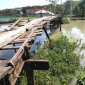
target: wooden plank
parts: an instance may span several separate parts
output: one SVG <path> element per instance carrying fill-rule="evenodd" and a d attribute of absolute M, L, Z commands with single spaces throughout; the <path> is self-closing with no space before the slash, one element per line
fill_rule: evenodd
<path fill-rule="evenodd" d="M 11 37 L 7 40 L 6 41 L 1 43 L 0 45 L 0 49 L 1 48 L 9 43 L 21 35 L 22 34 L 16 34 L 15 36 Z"/>
<path fill-rule="evenodd" d="M 8 44 L 12 44 L 23 43 L 24 41 L 25 40 L 18 41 L 20 40 L 15 40 L 10 43 Z M 31 40 L 35 40 L 36 36 L 31 37 L 28 41 L 29 43 Z"/>
<path fill-rule="evenodd" d="M 21 22 L 21 21 L 16 25 L 21 26 L 23 26 L 28 23 L 26 22 Z"/>
<path fill-rule="evenodd" d="M 14 23 L 7 29 L 6 30 L 8 31 L 12 29 L 13 29 L 13 27 L 22 19 L 19 19 Z"/>
<path fill-rule="evenodd" d="M 35 34 L 36 33 L 44 31 L 41 29 L 39 30 L 35 30 Z"/>
<path fill-rule="evenodd" d="M 10 85 L 15 85 L 16 82 L 18 78 L 20 73 L 21 73 L 24 63 L 23 59 L 21 58 L 19 62 L 17 64 L 15 68 L 12 68 L 14 69 L 10 72 L 9 77 L 9 79 Z"/>
<path fill-rule="evenodd" d="M 32 29 L 32 31 L 25 41 L 22 45 L 21 47 L 12 58 L 9 63 L 15 65 L 17 64 L 16 61 L 16 60 L 21 53 L 24 53 L 24 45 L 25 47 L 27 43 L 30 38 L 33 34 L 34 33 L 34 29 Z M 12 62 L 13 63 L 11 63 L 11 62 Z"/>
<path fill-rule="evenodd" d="M 37 32 L 35 33 L 32 34 L 40 35 L 43 33 L 41 32 Z"/>
<path fill-rule="evenodd" d="M 10 66 L 6 67 L 0 66 L 0 80 L 13 68 Z"/>
<path fill-rule="evenodd" d="M 9 50 L 14 49 L 18 49 L 22 46 L 15 46 L 11 47 L 6 47 L 0 48 L 0 50 Z"/>
<path fill-rule="evenodd" d="M 6 34 L 2 36 L 0 36 L 0 48 L 7 44 L 13 40 L 12 37 L 15 36 L 17 37 L 14 38 L 19 37 L 17 36 L 16 36 L 19 32 L 20 36 L 21 35 L 24 33 L 25 33 L 26 28 L 31 29 L 35 26 L 40 22 L 44 20 L 42 19 L 47 19 L 49 17 L 43 17 L 38 19 L 32 20 L 32 21 L 28 23 L 24 26 L 19 29 L 12 31 L 11 31 Z M 7 41 L 9 42 L 6 42 Z"/>
<path fill-rule="evenodd" d="M 23 19 L 19 22 L 29 22 L 29 20 L 25 19 Z"/>

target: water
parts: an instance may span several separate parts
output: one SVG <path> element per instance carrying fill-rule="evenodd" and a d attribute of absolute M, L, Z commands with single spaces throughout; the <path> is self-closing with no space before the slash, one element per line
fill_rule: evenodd
<path fill-rule="evenodd" d="M 36 36 L 36 39 L 33 45 L 32 46 L 31 51 L 30 49 L 30 53 L 34 53 L 37 49 L 39 47 L 44 44 L 45 39 L 46 41 L 46 36 L 44 32 L 39 36 Z M 15 53 L 15 50 L 4 50 L 0 51 L 0 59 L 11 59 Z M 9 24 L 5 24 L 7 25 L 1 25 L 0 28 L 1 31 L 5 29 L 7 28 L 4 28 L 9 26 Z M 21 46 L 22 44 L 23 43 L 19 44 L 15 44 L 15 46 Z M 11 44 L 6 47 L 10 47 L 11 46 L 12 47 L 14 45 Z M 49 35 L 50 31 L 50 30 L 48 29 L 47 31 Z"/>
<path fill-rule="evenodd" d="M 9 25 L 10 24 L 3 24 L 5 25 L 1 24 L 0 25 L 0 31 L 4 31 L 4 29 L 7 29 Z"/>
<path fill-rule="evenodd" d="M 44 44 L 45 39 L 46 41 L 46 36 L 44 31 L 41 36 L 37 36 L 35 41 L 30 51 L 32 53 L 37 50 L 37 48 Z M 48 35 L 50 32 L 49 28 L 47 31 Z"/>
<path fill-rule="evenodd" d="M 66 24 L 62 25 L 62 30 L 63 34 L 67 36 L 71 42 L 81 39 L 81 44 L 84 43 L 85 43 L 85 21 L 84 20 L 80 20 L 78 21 L 73 21 L 69 24 Z M 82 56 L 84 57 L 80 57 L 80 64 L 81 66 L 85 66 L 85 50 L 83 50 L 79 53 L 81 56 L 84 55 Z M 70 84 L 71 85 L 75 85 L 76 80 L 77 80 L 75 76 Z M 79 49 L 78 47 L 78 49 L 77 52 Z"/>
<path fill-rule="evenodd" d="M 0 18 L 0 22 L 6 22 L 10 21 L 10 18 L 2 18 L 1 20 Z"/>
<path fill-rule="evenodd" d="M 84 20 L 81 20 L 77 21 L 73 21 L 69 24 L 62 25 L 62 31 L 64 35 L 67 35 L 70 40 L 71 41 L 75 41 L 81 39 L 81 44 L 84 43 L 85 43 L 85 21 Z M 80 55 L 84 55 L 84 57 L 82 58 L 80 58 L 80 64 L 83 66 L 85 66 L 85 50 L 82 50 L 80 53 Z"/>

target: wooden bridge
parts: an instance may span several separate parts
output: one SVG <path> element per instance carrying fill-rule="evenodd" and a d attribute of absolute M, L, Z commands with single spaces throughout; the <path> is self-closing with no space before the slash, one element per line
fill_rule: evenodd
<path fill-rule="evenodd" d="M 14 56 L 10 59 L 4 59 L 4 55 L 2 60 L 1 58 L 0 61 L 0 85 L 15 85 L 18 78 L 21 72 L 23 67 L 24 67 L 24 68 L 26 72 L 27 78 L 28 76 L 28 81 L 29 81 L 27 85 L 35 85 L 34 79 L 33 76 L 34 76 L 33 74 L 33 70 L 48 70 L 49 68 L 49 64 L 48 60 L 36 60 L 30 59 L 29 50 L 30 52 L 31 47 L 35 40 L 37 35 L 43 34 L 41 33 L 44 31 L 45 31 L 47 38 L 48 36 L 49 41 L 51 41 L 48 35 L 46 30 L 46 26 L 45 26 L 49 21 L 50 29 L 52 29 L 52 25 L 53 26 L 57 24 L 57 27 L 60 23 L 60 17 L 58 16 L 47 16 L 49 17 L 44 17 L 36 19 L 34 19 L 31 21 L 24 19 L 20 19 L 15 22 L 16 23 L 11 24 L 9 28 L 4 30 L 5 31 L 0 32 L 0 50 L 7 50 L 14 49 L 15 51 L 15 52 Z M 16 46 L 17 43 L 22 43 L 22 45 L 20 46 Z M 12 45 L 10 48 L 9 45 L 12 44 Z M 61 29 L 61 24 L 60 26 L 60 31 Z"/>

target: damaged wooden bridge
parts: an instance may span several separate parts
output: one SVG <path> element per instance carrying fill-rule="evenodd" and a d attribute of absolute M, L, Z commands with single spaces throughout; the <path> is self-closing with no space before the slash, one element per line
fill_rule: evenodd
<path fill-rule="evenodd" d="M 36 60 L 30 59 L 30 57 L 29 52 L 36 38 L 36 36 L 42 34 L 43 30 L 45 32 L 47 37 L 48 37 L 48 38 L 50 42 L 50 39 L 47 33 L 46 28 L 47 23 L 49 23 L 48 25 L 50 26 L 50 30 L 52 29 L 54 25 L 57 25 L 57 28 L 59 24 L 60 26 L 60 31 L 61 29 L 61 18 L 58 16 L 48 16 L 40 18 L 39 18 L 31 20 L 31 21 L 24 19 L 20 19 L 15 22 L 16 23 L 11 24 L 9 28 L 4 30 L 0 32 L 0 48 L 1 52 L 3 50 L 7 50 L 14 49 L 15 51 L 14 57 L 13 55 L 11 59 L 4 59 L 4 55 L 3 57 L 2 55 L 3 59 L 0 59 L 0 85 L 15 85 L 18 78 L 24 66 L 24 70 L 25 69 L 28 80 L 29 81 L 27 85 L 35 85 L 34 78 L 33 70 L 48 70 L 49 68 L 49 64 L 48 60 Z M 15 45 L 19 43 L 23 43 L 22 44 L 21 46 L 17 46 Z M 9 46 L 10 45 L 12 46 Z"/>

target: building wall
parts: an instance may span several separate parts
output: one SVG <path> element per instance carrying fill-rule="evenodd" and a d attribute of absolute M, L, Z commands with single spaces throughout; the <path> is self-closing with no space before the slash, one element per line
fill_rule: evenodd
<path fill-rule="evenodd" d="M 26 10 L 26 14 L 29 15 L 35 15 L 35 12 L 44 8 L 27 8 Z"/>
<path fill-rule="evenodd" d="M 37 13 L 36 16 L 38 18 L 46 16 L 52 16 L 48 13 Z"/>

